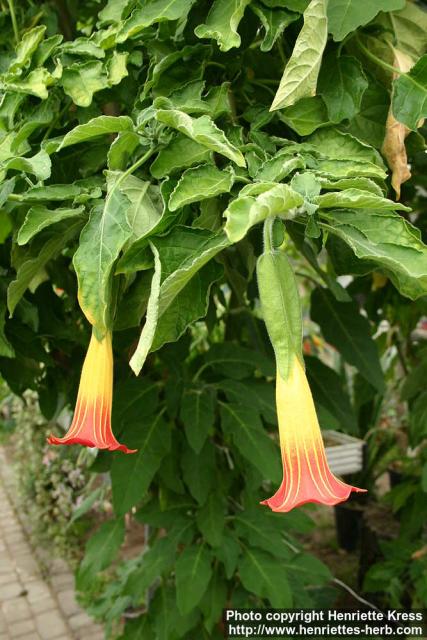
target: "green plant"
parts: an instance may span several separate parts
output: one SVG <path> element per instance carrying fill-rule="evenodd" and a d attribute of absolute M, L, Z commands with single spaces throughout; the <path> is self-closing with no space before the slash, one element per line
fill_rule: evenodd
<path fill-rule="evenodd" d="M 257 505 L 281 482 L 280 455 L 277 445 L 273 379 L 289 354 L 272 350 L 264 325 L 255 273 L 256 260 L 263 253 L 262 222 L 273 251 L 285 251 L 297 275 L 306 314 L 337 353 L 333 366 L 314 356 L 305 363 L 322 425 L 369 437 L 380 420 L 386 387 L 395 385 L 398 360 L 410 358 L 389 328 L 413 326 L 425 311 L 427 280 L 423 184 L 424 140 L 419 124 L 425 114 L 426 13 L 416 3 L 394 0 L 375 2 L 324 0 L 214 0 L 111 0 L 105 3 L 77 2 L 9 5 L 12 20 L 4 12 L 0 158 L 3 182 L 0 188 L 3 286 L 8 301 L 2 312 L 0 370 L 13 391 L 36 390 L 47 421 L 76 398 L 80 368 L 89 339 L 103 353 L 102 395 L 98 390 L 100 358 L 87 357 L 75 421 L 67 439 L 112 449 L 120 442 L 138 450 L 133 454 L 99 451 L 90 471 L 111 477 L 114 516 L 90 538 L 76 577 L 83 598 L 114 634 L 127 638 L 220 638 L 222 606 L 327 606 L 335 599 L 331 573 L 320 560 L 305 552 L 297 536 L 314 526 L 304 511 L 276 515 Z M 149 526 L 148 551 L 127 563 L 120 562 L 120 549 L 135 520 Z M 103 415 L 102 429 L 89 428 L 80 417 Z M 112 352 L 115 375 L 112 433 L 110 427 Z M 391 200 L 386 162 L 390 165 L 393 190 L 403 201 Z M 290 352 L 298 354 L 300 337 L 292 333 Z M 276 294 L 290 279 L 278 277 Z M 364 479 L 371 488 L 376 466 Z M 105 398 L 101 411 L 93 398 Z M 415 177 L 409 182 L 408 157 Z M 80 413 L 83 396 L 89 411 Z"/>

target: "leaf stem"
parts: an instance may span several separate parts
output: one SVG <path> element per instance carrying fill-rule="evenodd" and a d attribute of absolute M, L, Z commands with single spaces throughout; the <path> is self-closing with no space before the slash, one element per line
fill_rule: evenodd
<path fill-rule="evenodd" d="M 266 217 L 263 228 L 263 235 L 264 251 L 273 251 L 274 247 L 272 234 L 274 222 L 275 218 L 274 217 Z"/>
<path fill-rule="evenodd" d="M 375 55 L 361 42 L 359 38 L 356 38 L 357 44 L 364 54 L 374 62 L 380 66 L 394 74 L 401 76 L 405 73 L 394 67 Z"/>
<path fill-rule="evenodd" d="M 20 40 L 20 36 L 17 22 L 16 17 L 14 4 L 14 0 L 8 0 L 8 4 L 12 23 L 14 34 L 15 39 L 17 44 L 18 44 Z"/>

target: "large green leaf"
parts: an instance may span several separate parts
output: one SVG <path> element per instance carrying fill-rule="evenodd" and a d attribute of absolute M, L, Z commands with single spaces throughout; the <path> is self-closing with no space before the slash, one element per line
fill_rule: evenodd
<path fill-rule="evenodd" d="M 235 528 L 239 536 L 248 541 L 252 547 L 256 547 L 262 549 L 283 560 L 289 559 L 290 555 L 290 551 L 283 538 L 284 528 L 282 522 L 273 516 L 266 510 L 259 508 L 247 510 L 237 514 L 234 519 Z"/>
<path fill-rule="evenodd" d="M 411 129 L 416 130 L 421 119 L 427 117 L 427 54 L 422 56 L 407 74 L 400 75 L 394 82 L 394 88 L 392 96 L 392 108 L 393 114 L 398 121 L 404 124 Z"/>
<path fill-rule="evenodd" d="M 142 556 L 141 564 L 136 570 L 131 573 L 126 582 L 124 589 L 124 593 L 131 596 L 136 601 L 144 601 L 146 592 L 156 579 L 160 578 L 164 572 L 169 571 L 173 565 L 176 554 L 176 539 L 168 537 L 164 537 L 156 540 L 153 544 Z"/>
<path fill-rule="evenodd" d="M 72 208 L 67 208 L 49 209 L 42 205 L 37 205 L 30 208 L 27 213 L 24 221 L 18 232 L 17 241 L 19 245 L 25 245 L 36 235 L 45 228 L 62 220 L 82 216 L 85 210 L 84 206 Z"/>
<path fill-rule="evenodd" d="M 398 9 L 402 9 L 405 5 L 405 0 L 377 0 L 373 2 L 370 0 L 329 0 L 327 13 L 328 17 L 328 28 L 335 41 L 341 41 L 350 33 L 354 31 L 359 27 L 364 25 L 371 21 L 380 11 L 393 11 Z"/>
<path fill-rule="evenodd" d="M 221 545 L 225 521 L 225 507 L 223 498 L 221 494 L 217 492 L 212 492 L 209 496 L 205 504 L 198 510 L 196 518 L 199 529 L 208 543 L 213 547 L 217 547 Z"/>
<path fill-rule="evenodd" d="M 113 503 L 116 514 L 123 515 L 143 498 L 154 476 L 160 465 L 162 459 L 169 451 L 171 440 L 169 427 L 160 413 L 159 415 L 137 421 L 128 422 L 127 427 L 124 432 L 123 437 L 130 447 L 137 448 L 137 452 L 131 455 L 115 455 L 111 470 L 113 494 Z"/>
<path fill-rule="evenodd" d="M 371 329 L 368 320 L 360 314 L 358 306 L 355 302 L 338 302 L 329 290 L 317 287 L 311 295 L 311 319 L 318 323 L 326 340 L 335 347 L 346 361 L 356 367 L 363 376 L 367 380 L 380 392 L 384 391 L 384 379 L 377 347 L 371 335 Z"/>
<path fill-rule="evenodd" d="M 244 14 L 245 9 L 251 0 L 214 0 L 206 19 L 206 23 L 198 25 L 195 30 L 195 34 L 200 38 L 212 38 L 216 40 L 221 51 L 225 52 L 234 47 L 239 47 L 241 42 L 240 36 L 237 31 L 238 26 Z"/>
<path fill-rule="evenodd" d="M 197 454 L 188 446 L 184 451 L 180 461 L 184 480 L 189 489 L 191 494 L 201 506 L 205 503 L 211 490 L 217 481 L 215 471 L 215 449 L 213 444 L 208 440 L 204 445 L 200 452 Z"/>
<path fill-rule="evenodd" d="M 263 221 L 268 217 L 284 215 L 290 210 L 302 205 L 304 201 L 303 197 L 285 184 L 260 183 L 244 187 L 240 192 L 239 196 L 233 200 L 224 213 L 226 220 L 225 230 L 231 243 L 237 242 L 243 238 L 252 226 Z"/>
<path fill-rule="evenodd" d="M 330 121 L 338 123 L 345 119 L 351 119 L 359 112 L 363 95 L 368 86 L 368 82 L 359 61 L 355 57 L 345 56 L 337 57 L 334 55 L 328 55 L 323 62 L 319 78 L 318 90 L 326 104 L 328 114 Z"/>
<path fill-rule="evenodd" d="M 229 244 L 227 238 L 224 233 L 213 234 L 204 230 L 176 227 L 172 233 L 162 239 L 158 239 L 155 244 L 159 252 L 160 260 L 157 272 L 161 271 L 161 286 L 156 285 L 152 290 L 149 303 L 150 317 L 148 315 L 136 350 L 129 364 L 137 375 L 140 371 L 155 340 L 156 332 L 158 332 L 156 349 L 163 345 L 164 337 L 160 340 L 160 336 L 169 330 L 165 323 L 170 326 L 172 319 L 178 329 L 182 332 L 187 325 L 181 328 L 182 318 L 179 323 L 175 312 L 181 313 L 182 305 L 178 305 L 173 314 L 163 318 L 163 325 L 157 326 L 159 321 L 165 314 L 175 299 L 198 273 L 215 255 Z M 200 287 L 201 282 L 199 278 L 192 282 L 196 287 Z M 197 301 L 198 297 L 196 293 L 193 303 Z"/>
<path fill-rule="evenodd" d="M 319 128 L 327 126 L 331 124 L 329 120 L 325 103 L 320 95 L 307 98 L 302 98 L 292 105 L 282 110 L 279 117 L 284 122 L 301 136 L 310 135 Z"/>
<path fill-rule="evenodd" d="M 9 284 L 7 295 L 8 308 L 11 315 L 12 315 L 18 303 L 31 283 L 40 273 L 48 262 L 59 254 L 72 238 L 77 234 L 81 227 L 81 222 L 77 221 L 60 230 L 56 229 L 55 232 L 45 238 L 42 246 L 38 248 L 38 252 L 31 253 L 28 256 L 20 265 L 17 272 L 16 279 Z"/>
<path fill-rule="evenodd" d="M 91 536 L 86 545 L 85 555 L 79 569 L 79 577 L 88 580 L 100 571 L 101 571 L 111 564 L 124 540 L 125 532 L 124 519 L 115 519 L 102 524 L 95 534 Z"/>
<path fill-rule="evenodd" d="M 427 293 L 427 246 L 422 242 L 419 231 L 414 227 L 403 217 L 393 213 L 358 210 L 352 211 L 328 211 L 322 210 L 321 215 L 325 222 L 321 224 L 332 233 L 343 239 L 352 249 L 358 258 L 366 259 L 373 262 L 382 268 L 402 294 L 410 298 L 414 299 Z"/>
<path fill-rule="evenodd" d="M 169 199 L 169 210 L 174 211 L 188 204 L 210 198 L 225 193 L 229 193 L 233 185 L 234 179 L 234 173 L 231 167 L 221 170 L 214 165 L 208 164 L 189 169 L 184 172 Z"/>
<path fill-rule="evenodd" d="M 162 107 L 168 107 L 171 103 L 162 99 L 157 99 L 155 102 L 157 120 L 166 124 L 182 133 L 201 145 L 218 153 L 230 159 L 241 167 L 247 166 L 242 154 L 227 138 L 222 130 L 218 128 L 210 117 L 206 115 L 197 118 L 193 118 L 182 111 L 175 109 Z"/>
<path fill-rule="evenodd" d="M 212 575 L 211 556 L 207 548 L 203 544 L 186 547 L 178 559 L 176 566 L 176 586 L 177 602 L 180 612 L 184 615 L 188 613 L 199 603 L 205 592 Z"/>
<path fill-rule="evenodd" d="M 358 428 L 356 417 L 348 395 L 344 387 L 342 377 L 332 369 L 324 364 L 320 359 L 310 356 L 306 356 L 305 360 L 307 375 L 316 405 L 324 407 L 336 420 L 341 430 L 348 433 L 357 434 Z"/>
<path fill-rule="evenodd" d="M 154 230 L 158 229 L 164 212 L 164 209 L 160 192 L 158 187 L 147 181 L 142 180 L 133 175 L 129 175 L 120 183 L 120 191 L 128 198 L 130 205 L 127 214 L 128 222 L 132 230 L 132 234 L 126 245 L 126 250 L 132 242 L 140 241 L 144 238 L 148 238 Z"/>
<path fill-rule="evenodd" d="M 186 16 L 195 0 L 143 0 L 139 4 L 133 11 L 129 18 L 122 23 L 116 38 L 119 43 L 124 42 L 128 39 L 138 35 L 141 31 L 155 23 L 170 20 L 177 20 L 182 19 Z"/>
<path fill-rule="evenodd" d="M 312 0 L 304 13 L 304 24 L 297 39 L 290 59 L 287 64 L 274 100 L 271 106 L 271 110 L 280 109 L 293 104 L 301 98 L 315 95 L 318 77 L 323 53 L 327 40 L 327 33 L 326 0 Z"/>
<path fill-rule="evenodd" d="M 16 49 L 16 54 L 9 66 L 8 73 L 20 75 L 22 71 L 30 66 L 31 60 L 33 55 L 43 38 L 47 27 L 43 25 L 42 26 L 38 26 L 26 31 L 23 35 Z"/>
<path fill-rule="evenodd" d="M 89 322 L 101 331 L 111 325 L 111 290 L 113 266 L 123 246 L 131 235 L 132 231 L 128 221 L 129 200 L 120 190 L 120 184 L 125 174 L 118 172 L 107 172 L 107 194 L 103 210 L 97 207 L 93 209 L 89 221 L 82 231 L 79 247 L 76 252 L 73 260 L 79 284 L 79 303 Z"/>
<path fill-rule="evenodd" d="M 44 150 L 40 150 L 38 153 L 31 157 L 13 157 L 0 164 L 0 173 L 3 168 L 6 172 L 10 169 L 31 174 L 40 180 L 45 180 L 49 178 L 51 173 L 51 161 L 49 155 Z"/>
<path fill-rule="evenodd" d="M 221 406 L 221 414 L 222 428 L 225 434 L 232 437 L 234 445 L 244 458 L 248 461 L 262 474 L 263 478 L 271 480 L 274 482 L 279 482 L 281 477 L 281 471 L 277 447 L 264 428 L 258 414 L 251 409 L 244 406 L 223 403 Z"/>
<path fill-rule="evenodd" d="M 249 591 L 262 598 L 266 598 L 274 608 L 282 608 L 291 607 L 293 603 L 292 589 L 287 578 L 287 573 L 283 568 L 278 560 L 266 552 L 253 548 L 246 548 L 245 553 L 239 563 L 239 574 L 244 587 Z"/>
<path fill-rule="evenodd" d="M 184 394 L 181 403 L 180 418 L 184 425 L 186 436 L 189 443 L 196 453 L 200 452 L 214 423 L 214 396 L 208 390 L 201 388 L 190 388 Z"/>
<path fill-rule="evenodd" d="M 376 21 L 381 23 L 390 32 L 392 43 L 396 47 L 410 56 L 415 60 L 424 54 L 427 49 L 427 13 L 424 8 L 408 1 L 402 10 L 389 13 L 380 14 Z M 384 35 L 388 35 L 387 31 Z"/>
<path fill-rule="evenodd" d="M 77 126 L 65 135 L 58 149 L 59 150 L 72 145 L 83 142 L 102 135 L 116 133 L 123 131 L 132 130 L 133 126 L 132 120 L 126 116 L 111 116 L 103 115 L 94 118 L 83 124 Z"/>

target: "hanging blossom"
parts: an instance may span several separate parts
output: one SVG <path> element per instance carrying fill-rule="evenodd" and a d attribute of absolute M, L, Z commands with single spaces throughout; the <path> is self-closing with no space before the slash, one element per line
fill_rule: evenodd
<path fill-rule="evenodd" d="M 283 470 L 283 480 L 277 492 L 270 498 L 260 503 L 269 506 L 274 512 L 287 512 L 308 502 L 320 503 L 331 506 L 346 500 L 352 492 L 364 492 L 365 490 L 346 484 L 334 476 L 328 465 L 321 433 L 310 389 L 303 366 L 298 357 L 294 356 L 288 377 L 284 380 L 277 370 L 276 387 L 276 399 Z"/>
<path fill-rule="evenodd" d="M 119 450 L 129 454 L 135 452 L 117 441 L 113 434 L 111 426 L 112 393 L 113 389 L 113 360 L 111 332 L 107 331 L 100 341 L 93 330 L 92 335 L 82 370 L 74 415 L 70 428 L 64 437 L 60 438 L 51 435 L 48 439 L 49 443 L 55 445 L 66 444 L 64 445 L 79 444 L 100 449 Z"/>

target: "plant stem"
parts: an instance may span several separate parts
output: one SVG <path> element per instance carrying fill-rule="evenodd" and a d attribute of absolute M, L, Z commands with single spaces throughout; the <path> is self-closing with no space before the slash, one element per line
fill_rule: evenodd
<path fill-rule="evenodd" d="M 18 44 L 20 40 L 20 36 L 17 22 L 16 17 L 14 4 L 14 0 L 8 0 L 8 4 L 12 23 L 14 34 L 15 39 L 17 44 Z"/>
<path fill-rule="evenodd" d="M 402 75 L 405 73 L 400 70 L 394 67 L 375 55 L 361 42 L 359 38 L 356 38 L 359 47 L 365 55 L 377 64 L 387 70 L 394 74 L 398 75 Z"/>

